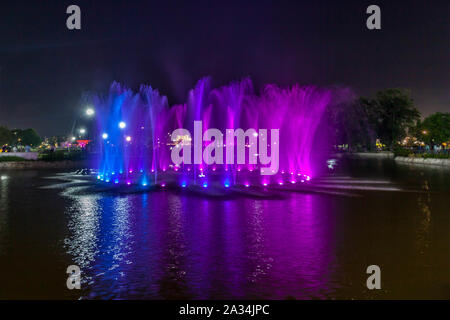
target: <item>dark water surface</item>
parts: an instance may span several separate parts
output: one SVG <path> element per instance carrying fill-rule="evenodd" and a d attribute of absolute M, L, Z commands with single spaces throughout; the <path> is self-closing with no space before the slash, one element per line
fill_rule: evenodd
<path fill-rule="evenodd" d="M 264 299 L 397 298 L 450 298 L 450 170 L 437 167 L 416 167 L 397 164 L 389 160 L 347 160 L 330 175 L 311 182 L 315 192 L 283 192 L 281 198 L 257 198 L 253 197 L 215 198 L 168 190 L 131 194 L 79 193 L 87 186 L 76 182 L 77 176 L 41 171 L 3 171 L 0 183 L 0 298 L 56 298 L 181 299 L 260 298 Z M 381 266 L 382 290 L 369 291 L 366 287 L 366 267 L 373 264 Z M 74 263 L 82 269 L 82 290 L 68 290 L 66 286 L 66 268 Z M 73 179 L 68 184 L 62 178 Z"/>

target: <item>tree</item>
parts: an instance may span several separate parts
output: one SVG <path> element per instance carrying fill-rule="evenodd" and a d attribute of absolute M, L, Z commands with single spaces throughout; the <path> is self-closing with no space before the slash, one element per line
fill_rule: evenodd
<path fill-rule="evenodd" d="M 16 143 L 23 145 L 38 146 L 41 142 L 42 140 L 34 129 L 29 128 L 24 130 L 18 129 L 14 130 L 13 132 L 15 136 Z"/>
<path fill-rule="evenodd" d="M 329 122 L 332 126 L 334 133 L 334 145 L 348 144 L 351 150 L 360 147 L 370 150 L 374 146 L 375 140 L 375 134 L 368 122 L 368 117 L 364 108 L 359 99 L 356 101 L 335 106 L 331 106 L 328 110 Z"/>
<path fill-rule="evenodd" d="M 361 103 L 366 111 L 368 118 L 378 137 L 384 143 L 392 148 L 396 142 L 406 136 L 406 132 L 407 128 L 414 126 L 415 122 L 420 118 L 420 113 L 414 105 L 413 101 L 410 97 L 409 91 L 402 89 L 385 89 L 387 90 L 377 92 L 375 99 L 371 99 L 361 98 Z"/>
<path fill-rule="evenodd" d="M 424 119 L 424 121 L 418 125 L 419 129 L 417 133 L 421 136 L 417 137 L 428 144 L 440 144 L 450 141 L 450 113 L 442 113 L 438 112 L 431 115 Z"/>
<path fill-rule="evenodd" d="M 0 126 L 0 146 L 7 144 L 11 144 L 13 140 L 13 135 L 11 131 L 8 128 L 4 126 Z"/>

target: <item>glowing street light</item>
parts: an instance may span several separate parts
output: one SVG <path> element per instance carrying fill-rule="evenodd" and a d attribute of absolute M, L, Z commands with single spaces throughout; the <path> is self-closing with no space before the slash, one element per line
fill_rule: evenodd
<path fill-rule="evenodd" d="M 103 133 L 102 136 L 103 139 L 107 139 L 108 138 L 108 134 L 107 133 Z"/>
<path fill-rule="evenodd" d="M 71 139 L 73 141 L 77 140 L 76 139 L 76 138 L 72 136 Z"/>
<path fill-rule="evenodd" d="M 127 136 L 126 139 L 127 142 L 130 142 L 131 140 L 131 136 Z"/>
<path fill-rule="evenodd" d="M 95 110 L 92 108 L 87 108 L 86 111 L 86 115 L 90 117 L 91 116 L 93 116 L 95 114 Z"/>
<path fill-rule="evenodd" d="M 80 134 L 85 134 L 86 132 L 87 131 L 83 128 L 82 128 L 80 129 L 79 130 Z"/>
<path fill-rule="evenodd" d="M 119 123 L 119 127 L 120 129 L 124 129 L 126 127 L 126 123 L 122 121 L 120 122 Z"/>

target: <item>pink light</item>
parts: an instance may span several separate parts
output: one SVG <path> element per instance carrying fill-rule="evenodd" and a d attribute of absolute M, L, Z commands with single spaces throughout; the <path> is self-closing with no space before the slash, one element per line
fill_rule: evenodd
<path fill-rule="evenodd" d="M 167 185 L 165 183 L 161 183 L 161 187 L 165 187 Z"/>

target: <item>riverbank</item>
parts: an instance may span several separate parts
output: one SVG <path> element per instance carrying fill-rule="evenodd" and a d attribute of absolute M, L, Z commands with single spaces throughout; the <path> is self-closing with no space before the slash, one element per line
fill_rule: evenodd
<path fill-rule="evenodd" d="M 399 163 L 403 163 L 417 165 L 426 165 L 441 166 L 450 167 L 450 159 L 438 158 L 409 157 L 395 156 L 393 152 L 359 152 L 355 153 L 338 153 L 333 155 L 338 158 L 347 157 L 361 159 L 377 158 L 378 159 L 391 159 Z"/>
<path fill-rule="evenodd" d="M 441 166 L 450 167 L 450 159 L 431 158 L 411 157 L 402 157 L 398 156 L 394 158 L 395 161 L 401 163 L 405 163 L 417 165 L 428 165 Z"/>
<path fill-rule="evenodd" d="M 70 160 L 52 161 L 46 161 L 31 160 L 27 161 L 20 161 L 4 162 L 0 162 L 0 170 L 13 170 L 34 169 L 82 169 L 88 167 L 87 161 L 74 161 Z"/>
<path fill-rule="evenodd" d="M 394 153 L 392 152 L 387 152 L 384 151 L 380 152 L 362 152 L 342 153 L 338 153 L 334 154 L 335 157 L 340 158 L 344 157 L 359 158 L 370 158 L 389 159 L 393 159 L 394 157 Z"/>

